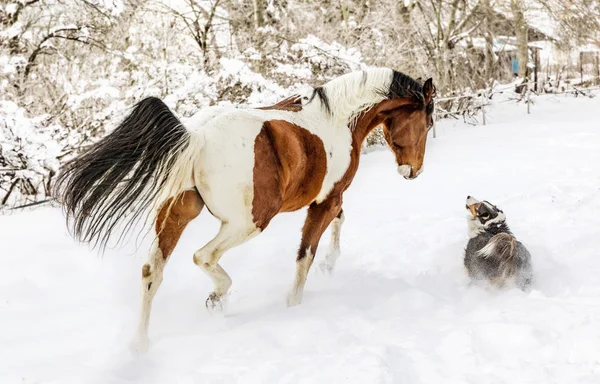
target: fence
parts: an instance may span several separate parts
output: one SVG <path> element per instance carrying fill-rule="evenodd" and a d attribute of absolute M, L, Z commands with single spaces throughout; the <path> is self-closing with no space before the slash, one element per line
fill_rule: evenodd
<path fill-rule="evenodd" d="M 531 98 L 532 95 L 573 95 L 576 97 L 595 97 L 593 91 L 600 90 L 600 86 L 588 87 L 584 87 L 568 84 L 564 91 L 543 93 L 534 91 L 533 80 L 521 85 L 525 85 L 523 93 L 518 93 L 508 88 L 497 90 L 489 89 L 473 94 L 441 98 L 436 99 L 436 108 L 434 115 L 436 121 L 445 118 L 457 118 L 461 115 L 466 123 L 468 118 L 477 121 L 476 117 L 480 112 L 482 125 L 486 125 L 486 113 L 485 108 L 491 105 L 490 100 L 496 95 L 507 93 L 514 93 L 515 97 L 511 99 L 519 102 L 523 101 L 526 106 L 528 114 L 531 114 L 531 106 L 533 102 Z M 437 138 L 436 126 L 434 123 L 433 130 L 433 138 Z M 600 76 L 590 80 L 592 81 L 600 80 Z"/>

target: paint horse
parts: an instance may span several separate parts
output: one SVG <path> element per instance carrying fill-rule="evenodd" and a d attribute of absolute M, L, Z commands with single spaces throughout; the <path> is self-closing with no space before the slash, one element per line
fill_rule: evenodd
<path fill-rule="evenodd" d="M 147 348 L 149 319 L 153 299 L 162 281 L 164 267 L 187 224 L 199 215 L 204 206 L 221 222 L 220 230 L 214 238 L 194 253 L 193 260 L 214 282 L 214 290 L 205 301 L 208 309 L 219 307 L 233 281 L 218 262 L 225 252 L 259 234 L 277 213 L 294 211 L 309 206 L 296 259 L 297 269 L 286 303 L 291 307 L 302 301 L 305 282 L 322 234 L 332 222 L 332 250 L 325 259 L 324 269 L 332 270 L 339 251 L 339 233 L 342 220 L 342 197 L 356 174 L 363 141 L 372 130 L 381 125 L 387 142 L 395 155 L 399 173 L 407 179 L 415 179 L 422 171 L 428 129 L 432 123 L 434 88 L 431 78 L 422 84 L 399 72 L 384 67 L 342 75 L 324 85 L 286 99 L 273 106 L 254 109 L 209 107 L 181 123 L 158 98 L 148 98 L 141 101 L 116 129 L 81 155 L 65 165 L 58 179 L 59 198 L 64 206 L 68 223 L 77 239 L 104 247 L 114 231 L 121 232 L 119 240 L 142 218 L 155 211 L 154 228 L 156 235 L 147 261 L 142 268 L 142 302 L 135 347 L 140 350 Z"/>

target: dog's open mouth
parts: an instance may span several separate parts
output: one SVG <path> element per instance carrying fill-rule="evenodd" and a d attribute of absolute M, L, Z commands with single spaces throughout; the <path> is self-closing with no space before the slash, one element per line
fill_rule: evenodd
<path fill-rule="evenodd" d="M 466 209 L 469 210 L 473 217 L 473 218 L 477 217 L 477 211 L 479 207 L 482 203 L 475 198 L 471 196 L 467 196 L 466 205 Z"/>

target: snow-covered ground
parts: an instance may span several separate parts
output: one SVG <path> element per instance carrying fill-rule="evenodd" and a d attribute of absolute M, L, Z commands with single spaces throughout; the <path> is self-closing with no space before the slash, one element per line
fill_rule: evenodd
<path fill-rule="evenodd" d="M 355 181 L 345 196 L 346 222 L 342 232 L 342 255 L 335 275 L 329 278 L 311 270 L 303 305 L 286 309 L 285 296 L 292 280 L 304 211 L 278 216 L 262 235 L 226 254 L 221 263 L 234 279 L 228 309 L 222 314 L 208 314 L 203 303 L 212 286 L 208 278 L 192 263 L 192 253 L 216 233 L 218 223 L 206 212 L 188 228 L 167 267 L 164 281 L 156 297 L 150 331 L 152 346 L 146 355 L 134 358 L 127 349 L 137 319 L 139 282 L 147 244 L 108 251 L 102 257 L 68 237 L 60 210 L 47 208 L 0 217 L 0 383 L 433 383 L 562 383 L 598 383 L 600 379 L 600 106 L 600 98 L 548 97 L 539 97 L 529 116 L 524 105 L 501 103 L 488 112 L 488 126 L 470 126 L 452 120 L 438 123 L 438 138 L 429 140 L 425 172 L 414 182 L 399 178 L 392 155 L 383 149 L 364 156 Z M 462 265 L 462 252 L 466 242 L 465 197 L 470 194 L 503 207 L 511 227 L 532 253 L 536 276 L 534 291 L 528 294 L 517 291 L 491 292 L 468 286 Z M 323 258 L 330 235 L 325 234 L 315 264 Z"/>

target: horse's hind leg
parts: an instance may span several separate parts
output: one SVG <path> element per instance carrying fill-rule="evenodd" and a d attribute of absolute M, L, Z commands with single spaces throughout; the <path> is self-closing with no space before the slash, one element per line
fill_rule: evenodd
<path fill-rule="evenodd" d="M 222 307 L 222 303 L 221 299 L 226 295 L 232 283 L 231 278 L 218 263 L 222 255 L 228 250 L 243 243 L 258 234 L 261 231 L 253 224 L 239 224 L 231 222 L 223 222 L 219 232 L 213 239 L 202 248 L 195 252 L 193 259 L 195 264 L 199 266 L 212 280 L 214 284 L 214 290 L 209 296 L 206 301 L 207 308 L 212 310 L 218 307 Z"/>
<path fill-rule="evenodd" d="M 336 262 L 339 257 L 341 253 L 340 248 L 340 242 L 341 228 L 344 222 L 344 214 L 341 208 L 339 214 L 332 221 L 330 225 L 331 231 L 331 237 L 328 251 L 325 257 L 325 260 L 320 263 L 319 266 L 322 272 L 329 274 L 332 274 L 334 271 Z"/>
<path fill-rule="evenodd" d="M 189 222 L 198 216 L 205 204 L 196 190 L 188 190 L 175 197 L 175 203 L 170 199 L 163 204 L 156 217 L 155 228 L 157 236 L 153 243 L 147 262 L 142 266 L 141 307 L 136 337 L 132 346 L 135 351 L 141 352 L 147 349 L 149 340 L 148 335 L 149 320 L 153 299 L 162 281 L 164 268 L 183 231 Z"/>

